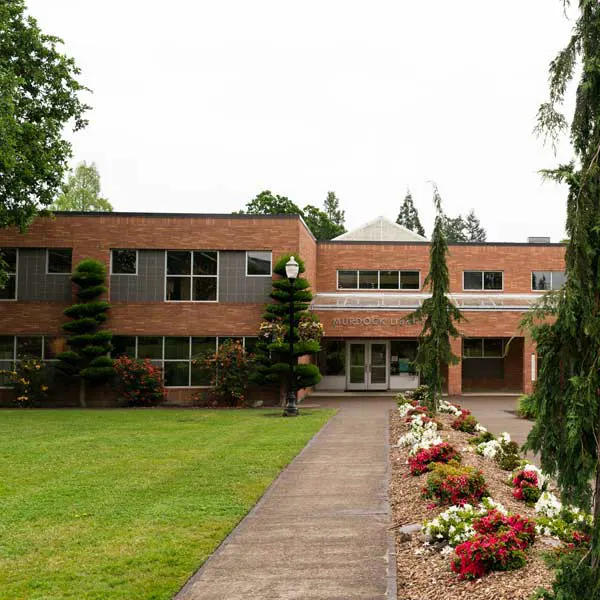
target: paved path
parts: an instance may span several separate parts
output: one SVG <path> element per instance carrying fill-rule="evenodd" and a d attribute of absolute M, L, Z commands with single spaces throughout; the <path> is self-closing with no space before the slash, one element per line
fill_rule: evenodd
<path fill-rule="evenodd" d="M 320 405 L 335 406 L 340 410 L 273 484 L 263 498 L 178 594 L 175 600 L 274 600 L 281 599 L 312 600 L 396 600 L 393 539 L 389 532 L 390 514 L 388 499 L 388 410 L 395 405 L 392 398 L 355 398 L 346 400 L 319 400 Z"/>

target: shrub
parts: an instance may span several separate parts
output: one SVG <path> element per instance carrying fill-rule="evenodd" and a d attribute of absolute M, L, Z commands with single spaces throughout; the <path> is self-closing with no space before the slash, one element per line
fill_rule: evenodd
<path fill-rule="evenodd" d="M 166 393 L 163 383 L 161 370 L 152 364 L 149 359 L 137 359 L 124 355 L 114 361 L 114 367 L 119 380 L 119 397 L 129 406 L 149 406 L 156 405 L 164 401 Z"/>
<path fill-rule="evenodd" d="M 8 384 L 15 390 L 15 404 L 22 408 L 35 406 L 48 397 L 50 380 L 48 367 L 42 360 L 34 358 L 18 361 L 12 370 L 1 371 L 0 374 L 5 375 L 8 380 Z"/>
<path fill-rule="evenodd" d="M 432 471 L 428 477 L 426 485 L 422 491 L 424 497 L 436 500 L 439 505 L 463 505 L 467 503 L 477 503 L 485 496 L 489 495 L 482 472 L 471 467 L 464 467 L 447 464 L 435 464 Z"/>
<path fill-rule="evenodd" d="M 518 402 L 517 413 L 519 417 L 526 419 L 536 419 L 537 415 L 533 399 L 531 395 L 521 395 Z"/>
<path fill-rule="evenodd" d="M 577 599 L 600 600 L 600 591 L 598 587 L 596 570 L 591 567 L 591 554 L 582 549 L 574 549 L 566 552 L 561 550 L 560 555 L 554 560 L 550 566 L 555 569 L 555 579 L 552 585 L 552 590 L 538 590 L 535 597 L 539 600 L 566 600 Z"/>
<path fill-rule="evenodd" d="M 439 463 L 447 463 L 453 460 L 460 462 L 460 456 L 452 446 L 448 442 L 444 442 L 425 449 L 421 449 L 413 456 L 409 457 L 409 465 L 410 471 L 413 476 L 420 475 L 430 470 L 432 464 Z"/>
<path fill-rule="evenodd" d="M 464 410 L 461 415 L 454 420 L 451 425 L 453 429 L 461 431 L 467 433 L 475 433 L 478 422 L 474 416 Z"/>
<path fill-rule="evenodd" d="M 421 415 L 410 416 L 410 430 L 398 439 L 398 446 L 403 447 L 411 446 L 409 453 L 412 455 L 417 453 L 420 449 L 428 448 L 435 445 L 441 444 L 442 440 L 438 433 L 437 424 L 430 419 Z"/>
<path fill-rule="evenodd" d="M 513 496 L 518 500 L 524 501 L 529 505 L 534 505 L 538 500 L 542 493 L 539 486 L 538 476 L 535 471 L 526 470 L 522 470 L 517 472 L 512 481 L 514 489 L 513 490 Z"/>
<path fill-rule="evenodd" d="M 429 397 L 429 387 L 426 385 L 421 385 L 413 390 L 407 392 L 406 395 L 410 400 L 416 400 L 419 404 L 426 403 Z"/>
<path fill-rule="evenodd" d="M 500 447 L 494 457 L 497 464 L 501 469 L 508 471 L 512 471 L 520 465 L 522 460 L 519 451 L 519 447 L 517 443 L 510 440 L 510 437 L 508 433 L 503 433 L 500 440 Z"/>
<path fill-rule="evenodd" d="M 573 506 L 564 505 L 550 492 L 544 491 L 535 505 L 536 516 L 536 532 L 540 535 L 551 536 L 557 538 L 566 543 L 576 546 L 586 545 L 590 540 L 593 522 L 592 515 Z"/>
<path fill-rule="evenodd" d="M 460 405 L 453 403 L 448 402 L 442 399 L 439 403 L 438 408 L 438 412 L 447 414 L 451 414 L 457 417 L 461 415 L 462 411 Z"/>
<path fill-rule="evenodd" d="M 198 359 L 194 360 L 194 364 L 200 364 L 207 368 L 211 374 L 211 384 L 214 388 L 214 394 L 223 397 L 228 404 L 232 406 L 246 405 L 247 401 L 247 392 L 250 376 L 254 371 L 254 356 L 246 353 L 240 341 L 226 340 L 216 351 Z"/>
<path fill-rule="evenodd" d="M 477 445 L 495 440 L 496 439 L 494 435 L 488 431 L 487 431 L 479 433 L 480 434 L 469 439 L 468 443 L 473 445 Z"/>
<path fill-rule="evenodd" d="M 459 575 L 459 579 L 476 579 L 491 571 L 498 570 L 503 571 L 516 569 L 522 567 L 525 563 L 525 551 L 535 540 L 535 527 L 532 521 L 519 515 L 505 515 L 496 510 L 492 510 L 485 516 L 474 521 L 473 528 L 476 533 L 472 538 L 456 547 L 455 554 L 451 564 L 452 570 Z"/>
<path fill-rule="evenodd" d="M 398 393 L 395 398 L 397 406 L 399 407 L 406 404 L 410 403 L 410 400 L 402 393 Z"/>

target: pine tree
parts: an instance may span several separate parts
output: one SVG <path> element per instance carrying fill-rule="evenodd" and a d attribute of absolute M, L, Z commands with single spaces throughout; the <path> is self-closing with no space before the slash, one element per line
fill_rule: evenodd
<path fill-rule="evenodd" d="M 425 236 L 425 231 L 420 221 L 417 210 L 414 205 L 411 192 L 408 189 L 406 195 L 402 204 L 397 218 L 396 223 L 403 226 L 412 231 L 422 236 Z"/>
<path fill-rule="evenodd" d="M 486 230 L 481 225 L 479 220 L 476 216 L 473 208 L 468 214 L 464 222 L 464 229 L 467 242 L 485 242 L 487 238 Z"/>
<path fill-rule="evenodd" d="M 442 215 L 442 220 L 441 224 L 444 236 L 448 243 L 467 242 L 466 225 L 465 221 L 460 213 L 457 217 L 449 217 L 445 215 Z"/>
<path fill-rule="evenodd" d="M 330 221 L 340 229 L 340 233 L 336 235 L 340 235 L 346 232 L 345 227 L 345 211 L 340 208 L 339 200 L 334 191 L 329 191 L 324 202 L 324 210 Z"/>
<path fill-rule="evenodd" d="M 61 326 L 69 335 L 67 342 L 70 349 L 58 354 L 59 368 L 65 375 L 80 378 L 80 405 L 86 407 L 86 381 L 99 383 L 110 379 L 114 374 L 113 361 L 108 355 L 111 349 L 112 332 L 100 329 L 106 320 L 110 306 L 108 302 L 97 299 L 109 290 L 105 287 L 106 267 L 100 262 L 89 258 L 78 263 L 70 279 L 80 288 L 76 293 L 79 302 L 65 309 L 64 314 L 73 320 Z"/>
<path fill-rule="evenodd" d="M 544 174 L 568 184 L 566 231 L 569 237 L 566 253 L 566 283 L 562 290 L 546 298 L 543 305 L 527 319 L 541 359 L 538 377 L 532 399 L 538 417 L 526 443 L 528 449 L 539 452 L 543 471 L 555 476 L 564 501 L 588 509 L 594 503 L 594 519 L 591 552 L 580 561 L 591 567 L 595 584 L 589 588 L 589 598 L 599 598 L 600 572 L 600 382 L 599 366 L 600 344 L 600 176 L 599 154 L 600 134 L 600 3 L 587 0 L 580 0 L 578 17 L 570 41 L 550 64 L 550 100 L 539 108 L 538 131 L 547 134 L 554 144 L 566 125 L 566 119 L 556 108 L 563 104 L 566 89 L 577 73 L 581 73 L 576 94 L 575 110 L 570 130 L 576 161 Z M 555 319 L 538 320 L 553 313 Z"/>
<path fill-rule="evenodd" d="M 444 365 L 459 363 L 459 358 L 452 353 L 450 339 L 458 337 L 459 333 L 454 323 L 463 320 L 461 312 L 451 301 L 448 296 L 450 285 L 446 257 L 448 249 L 443 226 L 444 218 L 441 208 L 441 199 L 437 186 L 434 185 L 434 203 L 437 213 L 431 239 L 430 258 L 430 268 L 424 283 L 424 288 L 429 287 L 432 295 L 423 301 L 422 306 L 408 316 L 409 322 L 423 322 L 416 360 L 417 369 L 421 374 L 425 384 L 429 387 L 428 408 L 436 413 L 442 390 Z"/>
<path fill-rule="evenodd" d="M 274 302 L 267 305 L 263 318 L 259 339 L 256 348 L 256 369 L 251 378 L 255 383 L 279 386 L 283 399 L 288 390 L 290 354 L 289 350 L 290 334 L 289 319 L 290 301 L 294 304 L 294 327 L 291 333 L 293 337 L 294 391 L 315 385 L 320 381 L 321 377 L 318 367 L 313 364 L 297 364 L 298 357 L 315 354 L 321 349 L 319 344 L 321 327 L 317 317 L 308 311 L 312 295 L 309 282 L 300 275 L 306 270 L 303 261 L 296 256 L 299 267 L 299 277 L 293 282 L 293 289 L 286 275 L 285 266 L 291 255 L 284 255 L 275 263 L 273 271 L 282 278 L 273 281 L 273 290 L 270 296 Z"/>

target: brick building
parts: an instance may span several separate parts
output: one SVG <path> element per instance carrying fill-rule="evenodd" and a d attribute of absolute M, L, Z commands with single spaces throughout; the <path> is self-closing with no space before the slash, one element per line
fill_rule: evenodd
<path fill-rule="evenodd" d="M 63 309 L 73 301 L 69 275 L 74 265 L 88 256 L 103 261 L 109 269 L 110 327 L 114 333 L 115 352 L 150 358 L 163 368 L 170 402 L 183 402 L 196 390 L 206 386 L 205 374 L 196 370 L 190 358 L 231 337 L 243 339 L 247 349 L 255 343 L 261 316 L 271 288 L 273 261 L 286 252 L 296 254 L 306 262 L 306 275 L 315 295 L 312 307 L 326 327 L 322 351 L 316 359 L 324 376 L 319 389 L 369 391 L 412 388 L 419 383 L 411 362 L 416 354 L 419 325 L 407 325 L 403 318 L 427 296 L 421 287 L 428 270 L 429 243 L 423 238 L 382 218 L 329 242 L 317 242 L 298 216 L 210 215 L 122 213 L 59 213 L 53 218 L 38 218 L 25 235 L 13 230 L 0 231 L 0 240 L 10 272 L 9 283 L 0 293 L 0 370 L 27 355 L 51 360 L 60 344 Z M 559 288 L 564 278 L 564 246 L 540 241 L 532 243 L 475 243 L 450 245 L 448 262 L 452 297 L 468 319 L 460 327 L 462 337 L 453 343 L 454 352 L 463 358 L 458 365 L 448 367 L 447 388 L 451 395 L 471 391 L 531 391 L 536 371 L 535 348 L 517 327 L 525 311 L 546 290 Z"/>

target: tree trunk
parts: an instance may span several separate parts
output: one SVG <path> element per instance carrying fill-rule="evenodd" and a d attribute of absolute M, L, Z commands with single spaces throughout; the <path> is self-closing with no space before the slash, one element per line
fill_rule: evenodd
<path fill-rule="evenodd" d="M 86 390 L 85 379 L 82 377 L 80 377 L 79 398 L 80 405 L 83 409 L 87 407 L 86 402 Z"/>
<path fill-rule="evenodd" d="M 593 501 L 593 527 L 591 551 L 592 555 L 592 568 L 596 570 L 600 565 L 600 498 L 600 437 L 597 437 L 597 460 L 595 481 Z M 599 436 L 600 432 L 595 434 Z"/>

